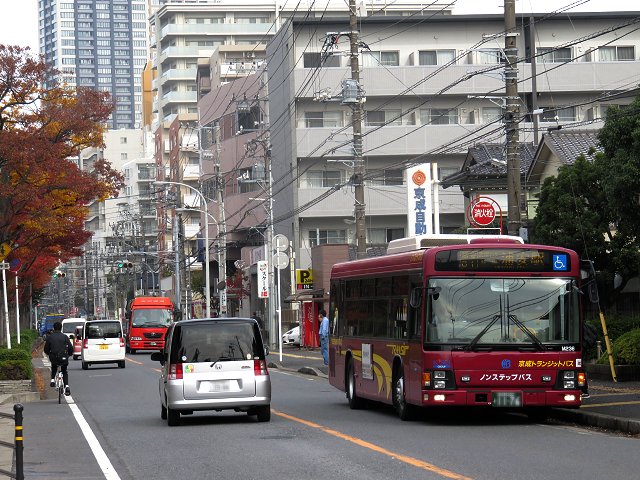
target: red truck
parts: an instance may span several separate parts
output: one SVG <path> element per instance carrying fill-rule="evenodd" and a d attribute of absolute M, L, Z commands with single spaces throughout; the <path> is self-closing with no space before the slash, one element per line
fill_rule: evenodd
<path fill-rule="evenodd" d="M 165 336 L 167 328 L 172 322 L 174 318 L 174 306 L 170 299 L 166 297 L 137 297 L 130 301 L 127 309 L 126 316 L 127 335 L 126 336 L 126 349 L 127 353 L 135 354 L 137 350 L 161 350 L 164 348 Z"/>

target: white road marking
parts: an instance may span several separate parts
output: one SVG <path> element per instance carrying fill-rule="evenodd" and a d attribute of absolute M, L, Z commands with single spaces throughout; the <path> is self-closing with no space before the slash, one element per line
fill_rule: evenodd
<path fill-rule="evenodd" d="M 120 480 L 119 476 L 115 470 L 88 423 L 85 419 L 72 397 L 70 396 L 64 396 L 67 402 L 92 451 L 104 475 L 106 480 Z"/>

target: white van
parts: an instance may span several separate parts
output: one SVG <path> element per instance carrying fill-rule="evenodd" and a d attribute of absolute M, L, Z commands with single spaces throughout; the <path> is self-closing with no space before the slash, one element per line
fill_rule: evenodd
<path fill-rule="evenodd" d="M 65 318 L 62 322 L 62 333 L 65 333 L 70 339 L 75 334 L 75 330 L 78 326 L 82 327 L 87 319 L 84 318 Z"/>
<path fill-rule="evenodd" d="M 125 346 L 121 322 L 117 320 L 91 320 L 85 322 L 81 357 L 82 361 L 82 369 L 87 370 L 90 364 L 117 363 L 120 368 L 125 368 Z"/>

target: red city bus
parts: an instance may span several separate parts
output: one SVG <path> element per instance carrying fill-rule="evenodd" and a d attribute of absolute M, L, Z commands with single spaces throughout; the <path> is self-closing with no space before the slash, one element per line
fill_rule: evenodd
<path fill-rule="evenodd" d="M 524 244 L 519 237 L 450 235 L 424 236 L 391 242 L 386 256 L 335 264 L 331 273 L 329 313 L 332 329 L 329 351 L 329 382 L 345 392 L 351 409 L 361 407 L 363 398 L 391 404 L 403 420 L 412 417 L 418 407 L 454 406 L 486 406 L 516 408 L 536 416 L 543 416 L 547 407 L 580 407 L 586 381 L 581 354 L 583 320 L 580 290 L 581 272 L 579 259 L 574 251 L 558 247 Z"/>
<path fill-rule="evenodd" d="M 126 314 L 127 324 L 126 347 L 127 353 L 135 354 L 137 350 L 162 350 L 164 346 L 165 335 L 167 328 L 173 320 L 174 316 L 174 309 L 173 304 L 169 298 L 165 297 L 136 297 L 130 301 Z"/>

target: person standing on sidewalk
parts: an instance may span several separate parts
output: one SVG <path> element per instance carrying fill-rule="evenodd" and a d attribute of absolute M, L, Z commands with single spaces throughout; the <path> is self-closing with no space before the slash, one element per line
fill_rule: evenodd
<path fill-rule="evenodd" d="M 51 379 L 50 386 L 54 387 L 58 367 L 60 367 L 63 377 L 65 388 L 65 394 L 70 396 L 70 391 L 67 368 L 69 356 L 73 355 L 73 346 L 68 336 L 62 332 L 62 326 L 61 322 L 55 322 L 53 326 L 53 332 L 47 336 L 44 348 L 44 353 L 48 355 L 51 363 Z"/>
<path fill-rule="evenodd" d="M 323 309 L 319 311 L 320 325 L 319 331 L 320 339 L 321 351 L 324 361 L 324 365 L 328 365 L 329 361 L 328 353 L 329 331 L 329 321 L 326 315 L 326 311 Z"/>

